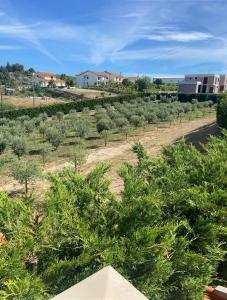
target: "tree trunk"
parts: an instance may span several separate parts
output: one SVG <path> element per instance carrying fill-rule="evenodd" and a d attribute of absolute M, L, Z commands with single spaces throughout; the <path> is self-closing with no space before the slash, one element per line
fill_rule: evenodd
<path fill-rule="evenodd" d="M 25 192 L 26 196 L 28 192 L 28 182 L 26 178 L 25 180 Z"/>

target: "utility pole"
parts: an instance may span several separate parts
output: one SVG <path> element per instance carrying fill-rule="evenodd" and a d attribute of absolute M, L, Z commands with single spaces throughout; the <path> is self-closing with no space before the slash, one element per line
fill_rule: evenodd
<path fill-rule="evenodd" d="M 35 96 L 34 83 L 34 73 L 32 73 L 32 82 L 33 96 L 33 108 L 35 105 Z"/>

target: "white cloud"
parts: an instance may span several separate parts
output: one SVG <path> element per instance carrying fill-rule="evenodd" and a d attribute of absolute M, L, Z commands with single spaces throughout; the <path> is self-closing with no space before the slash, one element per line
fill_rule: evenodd
<path fill-rule="evenodd" d="M 143 13 L 139 13 L 133 12 L 131 13 L 127 13 L 123 15 L 118 16 L 121 18 L 135 18 L 140 17 L 144 15 Z"/>
<path fill-rule="evenodd" d="M 154 34 L 144 35 L 145 39 L 157 41 L 169 41 L 186 42 L 197 41 L 206 40 L 214 37 L 213 36 L 213 35 L 209 33 L 199 32 L 186 32 L 168 31 L 165 31 L 161 32 L 157 33 L 159 34 Z"/>
<path fill-rule="evenodd" d="M 156 47 L 152 48 L 133 51 L 132 50 L 124 51 L 120 51 L 115 54 L 112 58 L 112 62 L 123 61 L 143 60 L 152 61 L 158 61 L 160 60 L 165 61 L 170 61 L 183 62 L 187 64 L 196 63 L 213 63 L 211 62 L 227 63 L 227 42 L 220 47 L 209 48 L 209 50 L 191 46 L 185 47 L 176 46 L 174 47 Z"/>

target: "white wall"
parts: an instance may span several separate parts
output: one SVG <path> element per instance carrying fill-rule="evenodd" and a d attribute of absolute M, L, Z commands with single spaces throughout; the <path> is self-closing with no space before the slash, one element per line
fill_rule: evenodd
<path fill-rule="evenodd" d="M 98 81 L 99 83 L 98 77 L 97 75 L 91 72 L 86 72 L 76 76 L 77 86 L 80 87 L 86 87 L 96 84 Z"/>
<path fill-rule="evenodd" d="M 90 86 L 104 82 L 104 83 L 108 82 L 108 78 L 107 80 L 108 75 L 104 76 L 99 76 L 92 72 L 90 72 L 88 71 L 76 76 L 77 86 L 80 87 L 86 87 Z"/>

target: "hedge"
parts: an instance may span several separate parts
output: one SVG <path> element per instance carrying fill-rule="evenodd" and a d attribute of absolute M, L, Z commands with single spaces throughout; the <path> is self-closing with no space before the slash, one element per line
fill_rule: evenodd
<path fill-rule="evenodd" d="M 123 95 L 115 97 L 106 97 L 94 99 L 87 99 L 74 101 L 72 102 L 56 104 L 51 105 L 34 107 L 30 108 L 24 108 L 16 110 L 2 111 L 0 113 L 0 118 L 5 118 L 14 119 L 21 116 L 26 115 L 30 116 L 31 118 L 37 116 L 42 113 L 47 113 L 48 117 L 49 116 L 55 115 L 57 112 L 61 111 L 65 114 L 69 113 L 70 110 L 74 109 L 78 111 L 82 111 L 84 107 L 87 107 L 91 109 L 94 109 L 96 105 L 100 105 L 102 106 L 107 103 L 121 102 L 133 99 L 135 99 L 135 97 L 145 96 L 149 95 L 146 93 L 137 93 L 139 94 L 134 95 L 136 94 Z"/>
<path fill-rule="evenodd" d="M 225 94 L 217 94 L 201 93 L 197 94 L 193 93 L 179 93 L 178 96 L 178 101 L 183 102 L 190 102 L 193 100 L 191 99 L 196 99 L 200 102 L 211 100 L 215 103 L 218 103 L 219 100 L 225 96 Z"/>
<path fill-rule="evenodd" d="M 196 99 L 200 102 L 211 100 L 215 103 L 218 103 L 219 99 L 223 98 L 226 95 L 224 94 L 220 94 L 198 93 L 178 93 L 180 94 L 173 92 L 162 92 L 158 93 L 150 93 L 150 95 L 156 95 L 157 100 L 160 100 L 160 96 L 176 96 L 178 97 L 178 101 L 183 102 L 190 102 L 193 100 L 191 99 Z"/>
<path fill-rule="evenodd" d="M 211 100 L 215 103 L 219 102 L 222 98 L 227 96 L 224 94 L 187 94 L 167 93 L 163 92 L 159 93 L 152 93 L 148 92 L 146 93 L 128 94 L 111 97 L 106 97 L 94 99 L 78 99 L 74 101 L 66 103 L 55 104 L 46 106 L 41 106 L 30 108 L 26 108 L 14 110 L 0 111 L 0 118 L 5 118 L 14 119 L 21 116 L 25 115 L 29 115 L 31 117 L 35 117 L 42 113 L 47 113 L 48 117 L 54 115 L 59 111 L 61 111 L 65 114 L 69 113 L 70 110 L 74 109 L 78 111 L 82 111 L 85 106 L 93 110 L 97 104 L 102 106 L 107 103 L 111 104 L 115 102 L 121 102 L 133 99 L 137 97 L 143 97 L 147 96 L 156 95 L 158 101 L 160 100 L 160 96 L 168 95 L 169 97 L 174 96 L 178 96 L 178 100 L 181 102 L 191 102 L 192 99 L 196 99 L 199 101 L 204 101 Z"/>
<path fill-rule="evenodd" d="M 226 96 L 218 102 L 217 109 L 217 122 L 220 127 L 227 129 L 227 96 Z"/>

